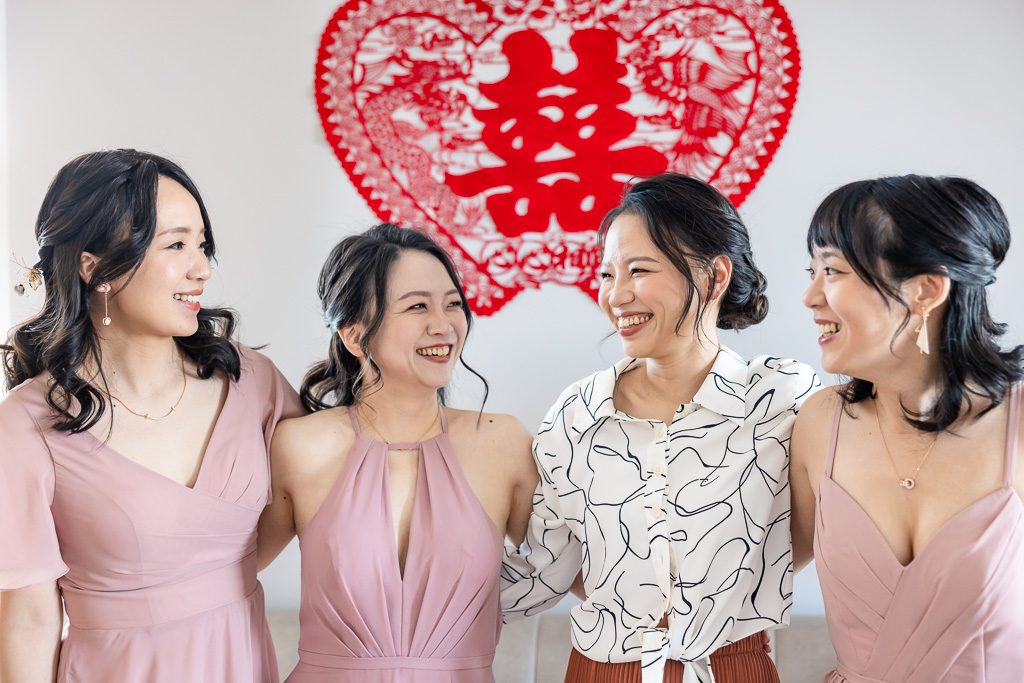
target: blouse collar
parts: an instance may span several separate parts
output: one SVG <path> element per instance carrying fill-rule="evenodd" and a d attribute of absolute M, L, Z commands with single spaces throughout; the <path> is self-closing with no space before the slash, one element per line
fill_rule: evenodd
<path fill-rule="evenodd" d="M 742 424 L 746 415 L 745 399 L 748 377 L 748 363 L 726 346 L 721 346 L 711 370 L 694 396 L 695 403 L 737 424 Z M 613 394 L 618 378 L 637 367 L 641 361 L 633 358 L 624 358 L 608 369 L 597 373 L 579 387 L 579 398 L 586 410 L 574 410 L 573 428 L 581 434 L 605 417 L 625 418 L 616 412 L 613 402 Z"/>

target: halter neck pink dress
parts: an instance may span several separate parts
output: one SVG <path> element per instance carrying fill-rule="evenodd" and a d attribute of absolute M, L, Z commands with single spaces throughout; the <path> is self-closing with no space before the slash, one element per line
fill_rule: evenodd
<path fill-rule="evenodd" d="M 73 434 L 52 430 L 45 387 L 32 379 L 13 389 L 0 403 L 0 591 L 57 581 L 70 625 L 59 654 L 58 683 L 180 683 L 184 682 L 275 683 L 278 679 L 276 660 L 265 617 L 263 594 L 256 572 L 256 526 L 270 495 L 268 447 L 278 419 L 302 414 L 297 394 L 265 356 L 240 346 L 241 370 L 239 381 L 231 381 L 192 489 L 128 459 L 88 432 Z"/>
<path fill-rule="evenodd" d="M 343 681 L 350 683 L 493 683 L 492 662 L 502 623 L 499 599 L 499 576 L 504 540 L 468 484 L 448 438 L 446 418 L 441 410 L 442 434 L 421 443 L 385 443 L 361 434 L 353 408 L 349 412 L 357 435 L 346 462 L 330 492 L 300 537 L 302 586 L 300 610 L 299 663 L 286 683 L 312 683 Z M 419 450 L 419 462 L 404 578 L 399 569 L 389 489 L 388 450 Z"/>
<path fill-rule="evenodd" d="M 907 683 L 1024 681 L 1024 505 L 1013 488 L 1020 417 L 1021 386 L 1017 382 L 1010 391 L 1003 486 L 969 506 L 947 522 L 908 565 L 902 566 L 863 509 L 831 477 L 843 402 L 836 408 L 824 472 L 818 491 L 814 549 L 829 631 L 837 656 L 837 668 L 825 676 L 825 683 Z"/>

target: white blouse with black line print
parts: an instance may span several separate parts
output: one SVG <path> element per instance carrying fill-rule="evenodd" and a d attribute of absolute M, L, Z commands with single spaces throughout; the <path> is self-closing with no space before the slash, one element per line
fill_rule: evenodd
<path fill-rule="evenodd" d="M 571 611 L 573 646 L 586 656 L 600 662 L 642 661 L 644 683 L 661 682 L 666 658 L 687 662 L 687 680 L 710 681 L 708 657 L 718 648 L 763 630 L 787 624 L 792 603 L 792 562 L 788 476 L 790 436 L 799 406 L 821 386 L 812 368 L 794 360 L 760 356 L 748 362 L 724 346 L 691 403 L 679 406 L 669 426 L 658 420 L 634 418 L 614 409 L 613 394 L 618 378 L 642 362 L 628 358 L 569 387 L 549 411 L 534 443 L 534 454 L 541 474 L 526 540 L 519 549 L 507 548 L 502 574 L 502 604 L 507 622 L 550 608 L 567 591 L 582 567 L 587 599 Z M 657 626 L 667 616 L 667 629 Z"/>

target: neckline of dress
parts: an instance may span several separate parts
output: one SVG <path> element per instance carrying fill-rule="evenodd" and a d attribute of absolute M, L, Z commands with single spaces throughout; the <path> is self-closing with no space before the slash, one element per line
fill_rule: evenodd
<path fill-rule="evenodd" d="M 438 405 L 441 424 L 441 431 L 432 437 L 416 442 L 388 442 L 381 439 L 375 438 L 364 432 L 359 425 L 357 411 L 355 405 L 349 405 L 349 413 L 357 438 L 364 438 L 371 442 L 385 446 L 387 450 L 418 450 L 423 444 L 435 441 L 442 436 L 447 436 L 448 430 L 447 418 L 445 409 L 443 405 Z"/>

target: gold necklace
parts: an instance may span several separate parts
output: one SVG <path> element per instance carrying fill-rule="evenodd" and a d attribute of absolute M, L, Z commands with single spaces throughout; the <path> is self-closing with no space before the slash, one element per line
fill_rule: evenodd
<path fill-rule="evenodd" d="M 931 444 L 926 451 L 912 477 L 901 478 L 888 448 L 884 433 L 880 425 L 878 405 L 876 398 L 874 406 L 876 421 L 880 436 L 883 442 L 883 446 L 892 466 L 894 472 L 897 478 L 898 484 L 908 490 L 915 488 L 916 484 L 916 478 L 938 440 L 938 433 L 935 437 Z"/>
<path fill-rule="evenodd" d="M 119 404 L 130 413 L 138 417 L 153 421 L 160 421 L 169 417 L 173 414 L 180 403 L 185 393 L 187 385 L 187 375 L 185 371 L 185 364 L 184 353 L 181 356 L 181 363 L 183 383 L 183 388 L 176 402 L 165 415 L 158 417 L 151 417 L 149 413 L 143 414 L 134 411 L 129 407 L 120 399 L 114 396 L 108 392 L 108 397 Z"/>
<path fill-rule="evenodd" d="M 440 416 L 441 408 L 440 403 L 437 406 L 437 413 L 427 428 L 414 443 L 421 443 L 424 436 L 431 431 Z M 369 422 L 364 415 L 364 419 L 379 439 L 389 445 L 393 442 L 387 440 L 379 431 L 375 426 L 373 422 Z"/>

